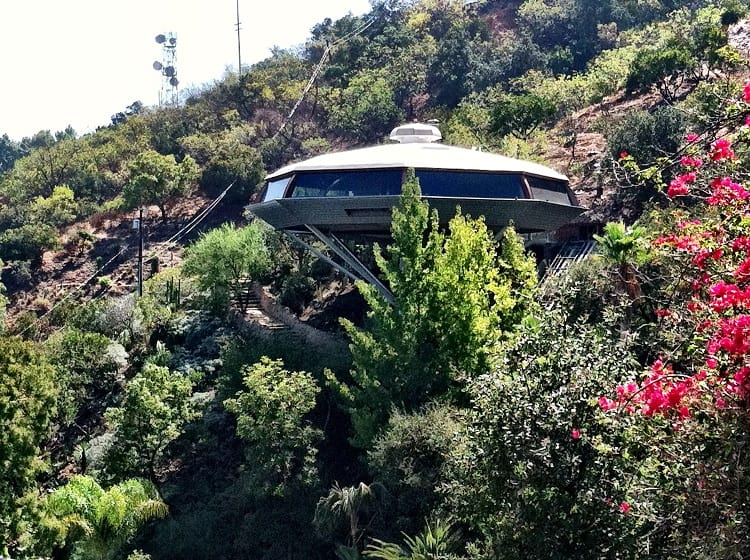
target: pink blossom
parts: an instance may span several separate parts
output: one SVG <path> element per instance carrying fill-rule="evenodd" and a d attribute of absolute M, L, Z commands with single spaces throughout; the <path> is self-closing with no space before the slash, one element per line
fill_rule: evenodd
<path fill-rule="evenodd" d="M 698 141 L 699 140 L 699 136 L 694 133 L 690 133 L 685 136 L 685 138 L 686 142 L 690 143 L 694 143 Z"/>
<path fill-rule="evenodd" d="M 617 403 L 611 399 L 604 396 L 600 396 L 598 400 L 598 404 L 603 411 L 608 411 L 613 409 L 617 407 Z"/>
<path fill-rule="evenodd" d="M 571 437 L 573 440 L 577 440 L 580 439 L 581 435 L 579 430 L 577 429 L 573 429 L 571 432 Z"/>
<path fill-rule="evenodd" d="M 688 156 L 683 156 L 681 159 L 681 164 L 686 167 L 699 168 L 703 166 L 703 160 L 699 158 Z"/>
<path fill-rule="evenodd" d="M 743 90 L 743 100 L 746 102 L 750 102 L 750 82 L 747 82 L 744 87 Z"/>
<path fill-rule="evenodd" d="M 711 159 L 714 161 L 720 161 L 726 159 L 734 159 L 735 155 L 731 147 L 731 141 L 725 138 L 719 138 L 711 146 Z"/>
<path fill-rule="evenodd" d="M 624 501 L 619 505 L 618 509 L 621 513 L 626 514 L 630 512 L 631 507 L 628 502 Z"/>

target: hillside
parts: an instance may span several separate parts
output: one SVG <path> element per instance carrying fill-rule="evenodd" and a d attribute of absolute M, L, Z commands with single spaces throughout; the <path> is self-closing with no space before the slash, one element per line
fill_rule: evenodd
<path fill-rule="evenodd" d="M 319 559 L 730 558 L 750 557 L 748 450 L 750 246 L 748 234 L 750 27 L 746 2 L 578 0 L 388 1 L 375 1 L 369 14 L 319 22 L 299 49 L 275 49 L 271 56 L 159 110 L 134 103 L 93 134 L 42 131 L 17 143 L 0 136 L 0 534 L 0 556 L 16 558 L 167 560 L 189 558 Z M 390 242 L 375 255 L 367 245 L 350 244 L 394 292 L 393 305 L 371 288 L 357 287 L 322 261 L 243 213 L 269 173 L 288 163 L 327 152 L 382 143 L 397 123 L 437 120 L 444 142 L 544 163 L 566 174 L 586 213 L 548 237 L 547 259 L 567 240 L 597 240 L 599 254 L 540 284 L 539 265 L 512 228 L 490 233 L 483 222 L 461 215 L 439 229 L 414 182 L 405 183 Z M 136 298 L 139 231 L 132 224 L 142 211 L 144 287 Z"/>

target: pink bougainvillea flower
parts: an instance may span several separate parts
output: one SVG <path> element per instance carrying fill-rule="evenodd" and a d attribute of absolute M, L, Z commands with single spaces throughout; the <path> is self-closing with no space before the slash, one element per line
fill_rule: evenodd
<path fill-rule="evenodd" d="M 573 429 L 571 432 L 571 437 L 573 440 L 577 440 L 580 439 L 581 435 L 579 430 L 577 429 Z"/>
<path fill-rule="evenodd" d="M 730 140 L 726 138 L 719 138 L 711 146 L 711 159 L 714 161 L 720 161 L 726 159 L 734 159 L 735 155 L 731 147 L 732 145 Z"/>
<path fill-rule="evenodd" d="M 627 153 L 629 152 L 623 151 L 619 154 L 619 158 L 622 159 L 626 158 L 630 155 Z"/>
<path fill-rule="evenodd" d="M 750 82 L 747 82 L 744 87 L 743 90 L 743 100 L 746 102 L 750 102 Z"/>
<path fill-rule="evenodd" d="M 694 133 L 690 133 L 685 136 L 685 141 L 689 143 L 694 143 L 698 141 L 699 140 L 699 136 Z"/>
<path fill-rule="evenodd" d="M 739 202 L 746 201 L 750 196 L 750 192 L 740 185 L 731 180 L 729 177 L 721 177 L 713 180 L 712 184 L 713 194 L 706 200 L 707 204 L 714 206 L 724 206 L 732 204 L 734 202 Z"/>
<path fill-rule="evenodd" d="M 686 167 L 699 168 L 703 166 L 703 160 L 700 158 L 688 156 L 682 156 L 681 160 L 681 164 Z"/>
<path fill-rule="evenodd" d="M 630 512 L 631 507 L 628 502 L 624 501 L 619 505 L 618 509 L 621 513 L 626 514 Z"/>
<path fill-rule="evenodd" d="M 602 410 L 607 411 L 611 410 L 617 407 L 617 403 L 615 401 L 604 396 L 600 396 L 598 400 L 599 405 Z"/>

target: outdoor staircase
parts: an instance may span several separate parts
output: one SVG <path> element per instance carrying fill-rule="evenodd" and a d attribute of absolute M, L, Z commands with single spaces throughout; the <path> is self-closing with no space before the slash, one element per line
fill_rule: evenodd
<path fill-rule="evenodd" d="M 239 310 L 244 310 L 246 319 L 270 331 L 278 332 L 291 333 L 292 329 L 286 324 L 271 317 L 263 310 L 260 298 L 254 287 L 253 281 L 249 278 L 242 278 L 240 281 L 240 288 L 233 299 L 234 307 Z"/>
<path fill-rule="evenodd" d="M 589 257 L 596 249 L 597 243 L 593 240 L 583 240 L 581 241 L 569 241 L 564 244 L 547 269 L 542 280 L 544 284 L 548 279 L 557 277 L 566 271 L 573 265 L 582 261 Z"/>

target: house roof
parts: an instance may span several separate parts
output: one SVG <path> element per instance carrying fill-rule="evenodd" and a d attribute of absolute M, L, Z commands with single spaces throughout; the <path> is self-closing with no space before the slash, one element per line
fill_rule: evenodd
<path fill-rule="evenodd" d="M 345 151 L 329 153 L 288 165 L 268 175 L 265 180 L 273 180 L 296 172 L 369 169 L 406 168 L 443 170 L 521 173 L 564 181 L 568 181 L 566 176 L 544 165 L 487 152 L 433 143 L 413 142 L 414 143 L 387 144 Z"/>

